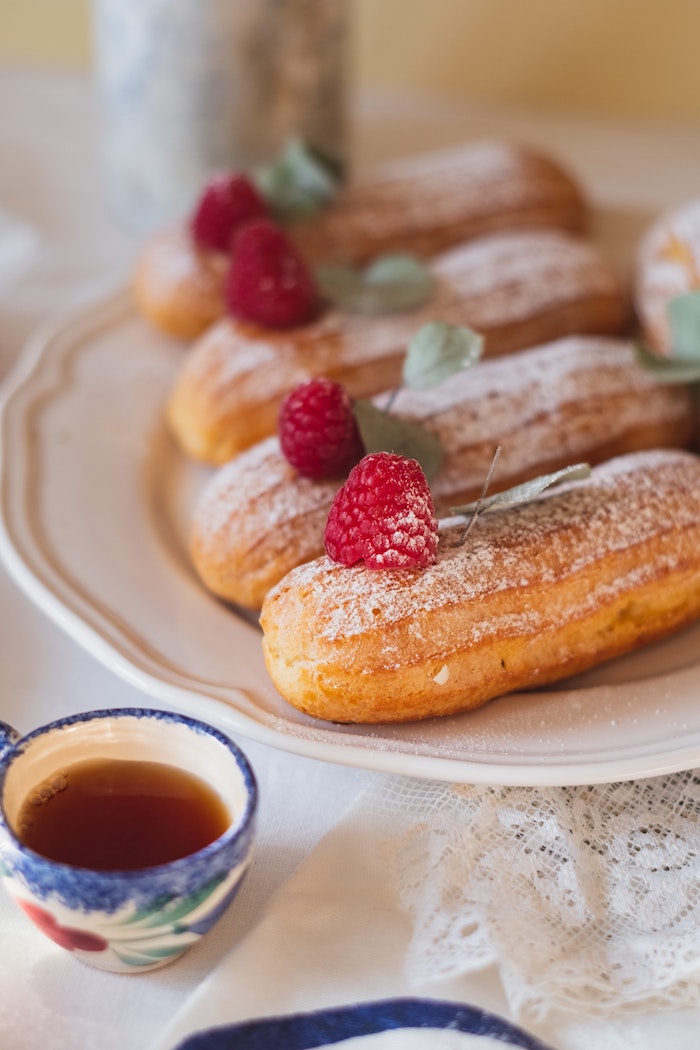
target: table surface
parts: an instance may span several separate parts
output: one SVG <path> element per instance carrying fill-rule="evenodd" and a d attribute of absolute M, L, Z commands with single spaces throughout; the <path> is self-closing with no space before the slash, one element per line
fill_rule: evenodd
<path fill-rule="evenodd" d="M 74 1049 L 148 1046 L 172 1015 L 237 940 L 258 921 L 272 895 L 334 824 L 375 774 L 282 753 L 251 741 L 240 740 L 255 768 L 261 787 L 261 821 L 255 868 L 226 917 L 213 933 L 175 965 L 141 978 L 137 995 L 133 977 L 117 977 L 82 968 L 35 932 L 4 895 L 0 895 L 0 1044 L 9 1050 L 69 1046 Z M 104 197 L 100 169 L 98 112 L 92 84 L 84 76 L 8 67 L 0 70 L 0 208 L 27 223 L 39 238 L 40 253 L 28 274 L 11 292 L 0 293 L 0 381 L 8 374 L 34 327 L 56 311 L 86 305 L 125 283 L 142 234 L 119 227 Z M 603 123 L 569 115 L 495 112 L 483 107 L 442 105 L 435 100 L 383 96 L 358 101 L 354 148 L 357 164 L 455 144 L 484 135 L 511 135 L 554 152 L 569 162 L 600 207 L 652 213 L 695 194 L 700 163 L 700 128 Z M 2 693 L 0 697 L 0 717 L 23 732 L 53 718 L 94 707 L 143 705 L 144 696 L 108 671 L 63 634 L 0 570 Z"/>

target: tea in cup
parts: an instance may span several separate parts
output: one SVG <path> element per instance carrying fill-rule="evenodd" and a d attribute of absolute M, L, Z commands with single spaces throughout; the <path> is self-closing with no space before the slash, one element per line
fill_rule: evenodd
<path fill-rule="evenodd" d="M 48 937 L 94 967 L 117 972 L 143 972 L 167 964 L 200 939 L 224 912 L 237 891 L 250 863 L 257 809 L 257 787 L 253 771 L 241 750 L 221 731 L 198 720 L 165 711 L 126 708 L 91 712 L 58 720 L 21 738 L 14 729 L 0 722 L 0 877 L 19 906 Z"/>

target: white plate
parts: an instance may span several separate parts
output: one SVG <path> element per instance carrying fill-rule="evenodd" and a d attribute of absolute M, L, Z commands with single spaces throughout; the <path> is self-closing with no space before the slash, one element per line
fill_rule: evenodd
<path fill-rule="evenodd" d="M 2 445 L 0 548 L 10 572 L 37 604 L 100 661 L 166 706 L 210 720 L 224 729 L 292 752 L 354 766 L 461 782 L 531 785 L 590 783 L 658 774 L 700 765 L 700 626 L 568 684 L 566 688 L 503 698 L 467 715 L 399 726 L 347 727 L 313 721 L 292 709 L 278 696 L 264 668 L 258 627 L 211 597 L 199 584 L 186 555 L 190 508 L 208 472 L 183 461 L 170 439 L 161 419 L 164 400 L 185 349 L 153 334 L 134 314 L 128 295 L 123 294 L 39 333 L 27 348 L 5 394 L 0 422 Z"/>

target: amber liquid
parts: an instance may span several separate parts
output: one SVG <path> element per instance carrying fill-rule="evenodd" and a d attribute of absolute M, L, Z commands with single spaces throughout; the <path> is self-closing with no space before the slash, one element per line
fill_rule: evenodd
<path fill-rule="evenodd" d="M 217 793 L 200 778 L 167 764 L 124 760 L 95 759 L 82 761 L 57 772 L 33 790 L 23 804 L 17 823 L 17 833 L 23 843 L 36 852 L 55 861 L 96 870 L 131 870 L 162 864 L 196 852 L 220 836 L 231 823 L 230 815 Z"/>

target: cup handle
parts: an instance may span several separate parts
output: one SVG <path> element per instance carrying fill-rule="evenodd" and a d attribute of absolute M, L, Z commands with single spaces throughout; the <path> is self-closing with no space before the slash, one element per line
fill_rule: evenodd
<path fill-rule="evenodd" d="M 0 762 L 3 759 L 5 754 L 15 742 L 19 740 L 21 735 L 15 728 L 4 722 L 0 721 Z"/>

